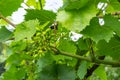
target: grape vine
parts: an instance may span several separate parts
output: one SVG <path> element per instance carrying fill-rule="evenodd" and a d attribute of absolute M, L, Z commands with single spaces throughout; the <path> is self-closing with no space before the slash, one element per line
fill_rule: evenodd
<path fill-rule="evenodd" d="M 120 26 L 119 28 L 120 22 L 119 18 L 120 12 L 120 4 L 119 0 L 67 0 L 63 0 L 63 6 L 59 8 L 59 9 L 56 13 L 52 11 L 44 9 L 46 1 L 44 0 L 28 0 L 25 2 L 22 0 L 14 1 L 16 0 L 1 0 L 0 3 L 1 7 L 0 8 L 0 80 L 91 80 L 95 77 L 95 80 L 110 80 L 107 69 L 105 68 L 112 68 L 116 67 L 119 71 L 120 64 L 119 59 L 120 61 Z M 18 8 L 22 8 L 26 11 L 23 22 L 16 24 L 10 19 L 13 12 L 17 11 Z M 79 39 L 74 41 L 72 38 L 73 34 L 71 32 L 82 35 Z M 20 7 L 23 2 L 28 8 Z M 15 28 L 13 30 L 8 29 L 9 25 Z M 120 75 L 118 74 L 114 79 L 118 80 Z M 99 23 L 102 18 L 103 24 Z M 103 4 L 101 8 L 97 8 L 101 5 L 99 4 Z"/>

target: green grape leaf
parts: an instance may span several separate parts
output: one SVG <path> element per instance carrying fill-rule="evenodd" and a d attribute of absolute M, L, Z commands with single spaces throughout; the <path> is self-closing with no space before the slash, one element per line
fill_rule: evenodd
<path fill-rule="evenodd" d="M 53 23 L 56 18 L 56 14 L 50 11 L 44 10 L 31 10 L 27 9 L 26 12 L 27 10 L 27 14 L 25 16 L 25 20 L 27 20 L 38 19 L 41 25 L 42 24 L 43 24 L 49 21 L 51 24 Z"/>
<path fill-rule="evenodd" d="M 17 41 L 21 40 L 25 38 L 29 39 L 34 35 L 36 31 L 36 27 L 40 25 L 39 24 L 38 20 L 29 20 L 29 21 L 22 23 L 16 26 L 15 32 L 14 33 L 16 42 Z"/>
<path fill-rule="evenodd" d="M 25 41 L 20 41 L 16 42 L 12 42 L 10 46 L 12 50 L 16 52 L 17 51 L 21 51 L 25 49 L 27 45 Z"/>
<path fill-rule="evenodd" d="M 4 73 L 3 74 L 3 79 L 1 80 L 9 80 L 7 79 L 12 80 L 22 80 L 24 77 L 26 73 L 26 70 L 23 68 L 19 68 L 19 70 L 16 66 L 12 65 L 11 65 L 9 69 L 10 70 L 8 70 Z"/>
<path fill-rule="evenodd" d="M 88 44 L 87 44 L 86 40 L 85 40 L 82 38 L 80 38 L 77 42 L 77 44 L 80 50 L 88 50 L 89 48 Z"/>
<path fill-rule="evenodd" d="M 37 80 L 57 80 L 57 76 L 56 65 L 55 64 L 51 64 L 46 66 L 42 69 L 42 71 L 37 74 L 38 76 L 37 75 Z"/>
<path fill-rule="evenodd" d="M 108 2 L 107 0 L 108 6 L 106 8 L 106 12 L 109 13 L 111 13 L 119 11 L 120 10 L 119 6 L 120 8 L 120 4 L 119 0 L 109 0 Z"/>
<path fill-rule="evenodd" d="M 107 6 L 112 6 L 115 11 L 119 11 L 120 9 L 120 4 L 118 0 L 109 0 L 109 5 Z"/>
<path fill-rule="evenodd" d="M 87 5 L 89 1 L 90 0 L 65 0 L 63 4 L 63 8 L 67 9 L 66 10 L 79 9 Z"/>
<path fill-rule="evenodd" d="M 0 54 L 2 54 L 2 50 L 4 49 L 4 43 L 3 45 L 1 41 L 0 43 Z"/>
<path fill-rule="evenodd" d="M 58 80 L 75 80 L 76 76 L 75 71 L 72 67 L 65 65 L 58 65 L 57 69 L 58 71 L 57 70 L 58 74 Z"/>
<path fill-rule="evenodd" d="M 109 41 L 112 36 L 113 38 L 113 32 L 109 27 L 104 25 L 102 27 L 99 23 L 98 17 L 97 19 L 96 17 L 94 18 L 90 21 L 90 25 L 86 27 L 82 32 L 81 30 L 81 34 L 83 34 L 85 38 L 91 38 L 93 41 L 98 42 L 99 40 L 103 40 L 103 39 L 107 41 L 108 42 Z"/>
<path fill-rule="evenodd" d="M 56 17 L 58 22 L 60 22 L 58 23 L 62 25 L 62 27 L 64 27 L 69 30 L 77 32 L 82 31 L 88 24 L 89 26 L 89 22 L 92 18 L 93 17 L 97 16 L 96 15 L 96 11 L 97 11 L 94 5 L 92 4 L 93 5 L 88 5 L 85 7 L 79 10 L 72 10 L 68 11 L 62 10 L 57 13 L 57 17 Z"/>
<path fill-rule="evenodd" d="M 30 55 L 23 52 L 18 52 L 20 53 L 13 53 L 8 57 L 6 61 L 8 64 L 12 64 L 13 65 L 19 66 L 23 60 L 30 60 L 34 58 Z"/>
<path fill-rule="evenodd" d="M 26 4 L 29 6 L 33 6 L 37 9 L 40 9 L 40 5 L 39 1 L 33 0 L 27 0 Z M 45 3 L 45 0 L 41 0 L 42 4 L 43 7 Z"/>
<path fill-rule="evenodd" d="M 115 37 L 111 38 L 111 39 L 108 44 L 107 42 L 103 40 L 101 41 L 97 44 L 97 49 L 98 47 L 97 53 L 101 55 L 110 56 L 114 59 L 116 60 L 120 58 L 119 54 L 120 55 L 119 51 L 120 53 L 120 39 L 116 37 Z"/>
<path fill-rule="evenodd" d="M 45 53 L 44 57 L 43 55 L 39 60 L 38 58 L 37 64 L 38 68 L 37 72 L 43 71 L 42 70 L 43 68 L 53 63 L 53 58 L 50 53 Z"/>
<path fill-rule="evenodd" d="M 5 16 L 10 16 L 12 13 L 18 9 L 23 1 L 24 0 L 0 0 L 0 12 L 3 16 L 7 17 Z"/>
<path fill-rule="evenodd" d="M 4 44 L 1 42 L 0 43 L 0 63 L 6 61 L 7 58 L 12 54 L 13 54 L 13 53 L 11 49 L 8 45 Z M 6 56 L 5 57 L 5 55 L 6 55 Z"/>
<path fill-rule="evenodd" d="M 102 80 L 107 80 L 107 76 L 103 65 L 101 65 L 93 72 L 98 76 L 100 76 L 98 77 Z"/>
<path fill-rule="evenodd" d="M 12 31 L 11 33 L 8 29 L 5 28 L 7 27 L 2 26 L 0 29 L 0 42 L 6 41 L 7 40 L 12 37 L 13 33 L 12 35 Z"/>
<path fill-rule="evenodd" d="M 20 58 L 21 55 L 16 53 L 11 54 L 7 59 L 7 62 L 11 64 L 17 65 L 20 64 L 20 63 L 22 60 L 21 56 Z"/>
<path fill-rule="evenodd" d="M 88 68 L 87 63 L 88 62 L 84 61 L 82 62 L 81 63 L 81 64 L 78 69 L 77 74 L 77 76 L 81 79 L 83 79 L 87 72 L 87 66 Z"/>
<path fill-rule="evenodd" d="M 120 23 L 119 19 L 116 18 L 111 15 L 108 15 L 104 16 L 105 27 L 106 26 L 108 27 L 115 32 L 120 36 L 120 26 L 119 28 Z"/>
<path fill-rule="evenodd" d="M 76 51 L 76 47 L 73 43 L 73 42 L 66 39 L 60 39 L 60 42 L 58 48 L 59 50 L 64 51 L 69 53 L 73 53 L 73 55 Z"/>

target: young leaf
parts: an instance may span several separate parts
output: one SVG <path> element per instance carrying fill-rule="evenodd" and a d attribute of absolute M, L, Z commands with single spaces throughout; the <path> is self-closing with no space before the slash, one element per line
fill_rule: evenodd
<path fill-rule="evenodd" d="M 18 9 L 23 1 L 24 0 L 0 0 L 0 12 L 3 16 L 7 17 L 5 16 L 10 16 L 12 13 Z"/>
<path fill-rule="evenodd" d="M 81 32 L 84 36 L 86 38 L 91 38 L 93 41 L 98 42 L 99 40 L 103 40 L 103 39 L 107 41 L 108 42 L 113 35 L 113 31 L 107 26 L 103 25 L 105 26 L 100 26 L 98 18 L 94 18 L 90 21 L 90 25 L 88 26 L 82 31 Z"/>
<path fill-rule="evenodd" d="M 0 42 L 6 41 L 8 39 L 12 36 L 12 32 L 11 32 L 7 29 L 5 28 L 7 27 L 2 26 L 0 29 Z"/>
<path fill-rule="evenodd" d="M 29 20 L 29 21 L 22 23 L 18 25 L 17 25 L 16 29 L 14 33 L 15 37 L 16 42 L 17 41 L 21 40 L 25 38 L 29 39 L 34 35 L 36 31 L 36 27 L 40 25 L 39 24 L 38 20 Z"/>

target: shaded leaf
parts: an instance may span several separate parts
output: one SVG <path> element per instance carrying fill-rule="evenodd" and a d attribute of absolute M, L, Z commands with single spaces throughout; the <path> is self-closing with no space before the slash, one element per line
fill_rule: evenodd
<path fill-rule="evenodd" d="M 104 16 L 105 27 L 106 26 L 115 32 L 120 36 L 120 21 L 116 18 L 111 15 L 108 15 Z"/>
<path fill-rule="evenodd" d="M 53 59 L 51 55 L 52 54 L 46 53 L 44 53 L 46 54 L 39 59 L 38 60 L 37 64 L 38 68 L 37 72 L 43 71 L 42 70 L 43 68 L 53 63 Z"/>
<path fill-rule="evenodd" d="M 57 80 L 56 66 L 55 64 L 50 64 L 52 65 L 48 65 L 43 68 L 41 72 L 39 72 L 37 80 Z"/>
<path fill-rule="evenodd" d="M 0 42 L 6 41 L 7 40 L 12 37 L 12 32 L 10 32 L 7 28 L 6 30 L 6 26 L 5 28 L 4 26 L 0 28 Z"/>
<path fill-rule="evenodd" d="M 81 64 L 78 69 L 77 74 L 80 79 L 83 79 L 87 72 L 87 63 L 88 62 L 85 61 L 81 62 Z"/>
<path fill-rule="evenodd" d="M 94 72 L 96 72 L 94 73 L 102 79 L 100 80 L 107 80 L 107 76 L 104 68 L 101 64 Z"/>
<path fill-rule="evenodd" d="M 65 65 L 58 65 L 57 71 L 58 69 L 57 73 L 58 71 L 58 80 L 75 80 L 76 76 L 75 71 L 72 67 Z"/>
<path fill-rule="evenodd" d="M 77 42 L 77 44 L 80 50 L 88 50 L 89 48 L 89 47 L 87 43 L 87 41 L 82 38 L 80 38 Z"/>
<path fill-rule="evenodd" d="M 113 31 L 107 26 L 106 25 L 102 26 L 99 24 L 99 22 L 98 18 L 94 18 L 90 21 L 90 25 L 88 26 L 82 31 L 81 32 L 84 36 L 86 38 L 91 38 L 93 41 L 98 42 L 99 40 L 103 40 L 103 39 L 107 41 L 108 42 L 113 35 Z"/>
<path fill-rule="evenodd" d="M 120 50 L 120 39 L 118 39 L 115 37 L 113 37 L 109 42 L 108 44 L 107 42 L 103 40 L 98 43 L 97 46 L 98 50 L 97 53 L 101 55 L 110 56 L 114 59 L 115 59 L 115 60 L 120 58 L 120 52 L 119 54 Z"/>
<path fill-rule="evenodd" d="M 56 14 L 50 11 L 44 10 L 28 10 L 30 9 L 26 10 L 27 12 L 27 14 L 25 16 L 25 20 L 27 20 L 38 19 L 41 25 L 42 24 L 43 24 L 49 21 L 51 24 L 53 23 L 56 17 Z"/>

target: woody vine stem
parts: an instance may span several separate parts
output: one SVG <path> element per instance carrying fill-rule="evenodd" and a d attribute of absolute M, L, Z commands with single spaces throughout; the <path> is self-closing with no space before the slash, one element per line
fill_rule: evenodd
<path fill-rule="evenodd" d="M 120 62 L 116 62 L 104 60 L 101 60 L 97 59 L 93 60 L 90 58 L 85 57 L 77 55 L 74 55 L 74 54 L 62 51 L 61 51 L 54 47 L 50 48 L 56 53 L 59 54 L 71 57 L 78 59 L 83 60 L 94 63 L 99 64 L 103 64 L 112 65 L 114 67 L 120 67 Z"/>
<path fill-rule="evenodd" d="M 15 28 L 16 26 L 16 25 L 6 18 L 0 13 L 0 18 L 2 19 Z"/>

